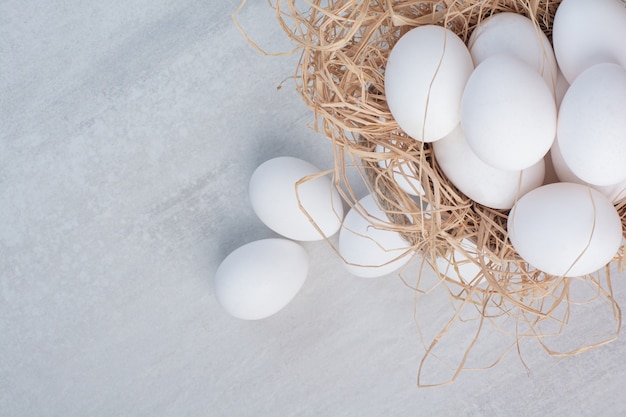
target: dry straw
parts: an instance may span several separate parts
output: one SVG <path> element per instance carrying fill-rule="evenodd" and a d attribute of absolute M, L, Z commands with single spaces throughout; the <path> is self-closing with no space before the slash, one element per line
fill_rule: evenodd
<path fill-rule="evenodd" d="M 548 275 L 532 268 L 519 257 L 508 240 L 506 228 L 508 211 L 491 209 L 474 202 L 457 190 L 440 171 L 429 145 L 411 139 L 403 133 L 391 115 L 384 94 L 384 70 L 390 50 L 401 36 L 414 27 L 429 24 L 441 25 L 450 29 L 466 42 L 475 27 L 484 19 L 498 12 L 514 12 L 529 17 L 550 39 L 552 21 L 560 0 L 434 0 L 428 1 L 368 0 L 278 0 L 271 5 L 283 30 L 296 44 L 301 56 L 294 78 L 297 90 L 314 114 L 315 129 L 322 132 L 335 146 L 335 183 L 350 206 L 358 206 L 358 199 L 348 181 L 347 171 L 356 167 L 390 219 L 387 228 L 400 232 L 412 245 L 411 251 L 420 254 L 424 264 L 420 270 L 429 265 L 437 272 L 436 259 L 447 259 L 452 269 L 462 268 L 464 263 L 474 263 L 480 271 L 475 277 L 465 277 L 468 282 L 459 282 L 438 272 L 440 285 L 446 288 L 452 302 L 453 314 L 436 335 L 425 342 L 425 354 L 419 367 L 418 386 L 430 386 L 453 381 L 463 369 L 468 369 L 467 361 L 486 321 L 505 332 L 502 322 L 515 323 L 510 334 L 515 349 L 525 337 L 534 339 L 551 355 L 573 355 L 615 340 L 621 326 L 621 312 L 612 294 L 610 268 L 624 269 L 624 247 L 606 268 L 594 274 L 574 279 Z M 572 300 L 570 286 L 574 280 L 586 282 L 597 300 L 611 312 L 612 330 L 590 341 L 583 335 L 569 348 L 558 350 L 549 346 L 549 341 L 562 332 L 576 303 Z M 455 324 L 463 325 L 462 310 L 471 308 L 478 312 L 476 333 L 455 365 L 448 380 L 430 384 L 423 381 L 423 371 L 428 359 L 438 359 L 436 349 Z M 421 204 L 400 188 L 392 176 L 401 160 L 410 162 L 425 191 Z M 421 274 L 414 280 L 402 278 L 420 295 L 425 292 Z M 622 221 L 626 225 L 626 201 L 617 205 Z M 473 242 L 477 250 L 469 250 L 462 243 L 465 239 Z M 381 168 L 378 163 L 383 158 L 390 158 L 389 167 Z M 383 155 L 375 151 L 378 144 L 390 151 Z M 427 212 L 422 206 L 423 202 L 429 203 Z"/>

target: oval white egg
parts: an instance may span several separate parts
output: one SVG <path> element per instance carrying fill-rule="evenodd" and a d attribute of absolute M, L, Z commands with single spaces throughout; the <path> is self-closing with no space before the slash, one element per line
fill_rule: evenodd
<path fill-rule="evenodd" d="M 553 145 L 550 152 L 553 167 L 559 181 L 564 182 L 571 182 L 585 185 L 589 185 L 603 194 L 614 204 L 621 202 L 626 196 L 626 179 L 616 184 L 604 186 L 593 185 L 588 183 L 577 177 L 567 165 L 561 154 L 557 140 Z"/>
<path fill-rule="evenodd" d="M 537 269 L 552 275 L 573 277 L 593 273 L 612 260 L 622 241 L 622 225 L 618 212 L 608 199 L 598 191 L 590 187 L 572 183 L 555 183 L 540 187 L 528 193 L 519 200 L 509 214 L 507 228 L 512 245 L 522 258 Z"/>
<path fill-rule="evenodd" d="M 554 51 L 560 68 L 567 81 L 571 84 L 583 72 L 595 65 L 603 63 L 616 63 L 626 68 L 626 48 L 623 43 L 626 38 L 626 4 L 619 0 L 563 0 L 559 5 L 555 14 L 553 25 L 553 39 Z"/>
<path fill-rule="evenodd" d="M 461 98 L 465 84 L 473 69 L 472 59 L 463 41 L 451 31 L 440 26 L 426 25 L 412 29 L 399 39 L 390 53 L 385 70 L 385 92 L 387 103 L 392 114 L 401 129 L 412 138 L 425 142 L 430 142 L 440 139 L 452 130 L 459 122 L 460 117 L 459 112 Z"/>
<path fill-rule="evenodd" d="M 518 198 L 543 183 L 545 172 L 545 164 L 543 159 L 523 170 L 512 171 L 495 168 L 487 164 L 477 157 L 467 143 L 462 127 L 459 125 L 455 130 L 444 138 L 434 143 L 433 148 L 436 161 L 448 179 L 462 192 L 468 197 L 481 204 L 496 209 L 510 209 Z"/>
<path fill-rule="evenodd" d="M 541 76 L 526 64 L 515 58 L 505 55 L 494 55 L 482 62 L 474 71 L 468 81 L 463 95 L 461 107 L 461 124 L 470 147 L 479 158 L 489 165 L 504 170 L 522 170 L 535 164 L 543 158 L 550 148 L 555 136 L 556 128 L 556 107 L 554 97 Z"/>
<path fill-rule="evenodd" d="M 347 213 L 339 234 L 338 249 L 347 270 L 353 275 L 367 278 L 384 276 L 401 268 L 410 260 L 412 255 L 409 243 L 397 232 L 389 229 L 390 222 L 386 214 L 381 210 L 372 196 L 368 195 L 359 200 L 360 209 L 353 208 Z"/>
<path fill-rule="evenodd" d="M 558 69 L 551 43 L 547 37 L 529 18 L 517 13 L 505 12 L 496 14 L 484 20 L 472 33 L 468 42 L 468 46 L 475 66 L 477 66 L 486 59 L 495 55 L 502 54 L 514 56 L 536 70 L 544 79 L 553 93 L 556 89 Z"/>
<path fill-rule="evenodd" d="M 216 297 L 225 310 L 234 317 L 247 320 L 256 320 L 268 317 L 276 313 L 286 306 L 296 295 L 301 288 L 307 276 L 309 263 L 307 251 L 298 243 L 285 239 L 274 238 L 255 241 L 242 246 L 230 253 L 221 263 L 216 272 L 214 280 L 214 288 Z"/>
<path fill-rule="evenodd" d="M 575 175 L 586 182 L 598 185 L 611 185 L 626 179 L 626 116 L 624 112 L 626 108 L 626 70 L 615 64 L 599 64 L 587 70 L 578 77 L 565 93 L 559 112 L 557 138 L 562 156 Z"/>
<path fill-rule="evenodd" d="M 392 177 L 401 189 L 409 195 L 418 196 L 424 195 L 424 190 L 422 185 L 418 178 L 418 174 L 415 165 L 408 161 L 399 158 L 394 160 L 388 158 L 377 161 L 380 168 L 385 170 L 390 169 L 392 173 Z M 390 151 L 381 145 L 376 145 L 376 152 L 382 154 L 387 153 Z"/>
<path fill-rule="evenodd" d="M 296 187 L 297 183 L 306 177 L 320 173 L 319 169 L 311 163 L 298 158 L 285 156 L 271 159 L 260 165 L 252 174 L 249 184 L 249 196 L 252 207 L 259 218 L 267 227 L 285 237 L 300 241 L 310 241 L 319 240 L 333 235 L 339 230 L 344 213 L 341 199 L 331 180 L 326 175 L 310 180 L 304 181 Z M 311 221 L 308 216 L 312 219 L 315 225 Z M 320 230 L 316 229 L 315 224 Z"/>

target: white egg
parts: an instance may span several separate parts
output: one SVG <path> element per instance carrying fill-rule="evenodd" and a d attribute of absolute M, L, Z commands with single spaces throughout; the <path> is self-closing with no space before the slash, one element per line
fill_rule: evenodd
<path fill-rule="evenodd" d="M 523 170 L 512 171 L 495 168 L 487 164 L 477 157 L 467 143 L 462 127 L 458 125 L 456 129 L 444 138 L 432 144 L 436 161 L 446 176 L 460 191 L 473 200 L 483 205 L 497 209 L 510 209 L 518 198 L 543 183 L 545 171 L 545 164 L 543 159 Z"/>
<path fill-rule="evenodd" d="M 623 43 L 626 38 L 626 4 L 619 0 L 563 0 L 557 9 L 553 24 L 553 45 L 558 64 L 565 77 L 570 84 L 587 69 L 595 65 L 603 63 L 616 63 L 626 68 L 626 48 Z"/>
<path fill-rule="evenodd" d="M 571 182 L 585 185 L 589 185 L 603 194 L 614 204 L 621 202 L 626 196 L 626 179 L 616 184 L 604 186 L 592 185 L 582 180 L 573 173 L 563 158 L 556 140 L 551 149 L 550 153 L 554 169 L 559 181 L 564 182 Z"/>
<path fill-rule="evenodd" d="M 502 54 L 514 56 L 536 70 L 544 79 L 552 92 L 556 89 L 558 69 L 552 46 L 549 40 L 539 27 L 536 27 L 530 19 L 517 13 L 506 12 L 493 15 L 485 20 L 473 31 L 468 43 L 470 53 L 476 66 L 491 56 Z"/>
<path fill-rule="evenodd" d="M 472 59 L 463 41 L 451 31 L 440 26 L 426 25 L 412 29 L 399 39 L 392 49 L 385 70 L 385 94 L 390 111 L 401 129 L 412 138 L 425 142 L 430 142 L 440 139 L 452 130 L 460 121 L 459 109 L 461 98 L 465 84 L 473 69 Z"/>
<path fill-rule="evenodd" d="M 286 306 L 298 293 L 307 277 L 309 261 L 307 252 L 302 246 L 295 242 L 285 239 L 274 238 L 255 241 L 242 246 L 230 253 L 221 263 L 216 272 L 214 280 L 214 287 L 216 298 L 227 312 L 237 318 L 248 320 L 254 320 L 266 318 L 276 313 Z"/>
<path fill-rule="evenodd" d="M 300 241 L 310 241 L 319 240 L 333 235 L 339 230 L 344 213 L 341 199 L 331 180 L 326 176 L 322 176 L 303 182 L 296 187 L 297 183 L 304 178 L 321 172 L 316 166 L 304 160 L 292 157 L 277 157 L 263 163 L 252 174 L 249 185 L 249 194 L 252 207 L 259 218 L 266 226 L 285 237 Z M 308 216 L 312 219 L 315 225 L 311 221 Z"/>
<path fill-rule="evenodd" d="M 548 274 L 568 277 L 585 275 L 594 272 L 610 262 L 616 253 L 622 241 L 622 225 L 618 212 L 608 199 L 598 191 L 590 187 L 578 184 L 561 182 L 542 186 L 528 193 L 519 200 L 509 214 L 507 228 L 512 245 L 521 257 L 532 266 Z"/>
<path fill-rule="evenodd" d="M 340 231 L 338 249 L 346 268 L 351 274 L 361 277 L 379 277 L 393 272 L 405 265 L 411 258 L 410 244 L 397 232 L 389 228 L 390 221 L 385 213 L 381 210 L 372 196 L 368 195 L 359 201 L 359 210 L 352 208 L 346 216 Z"/>
<path fill-rule="evenodd" d="M 447 277 L 464 284 L 475 283 L 475 279 L 482 273 L 482 267 L 475 262 L 477 254 L 477 247 L 473 242 L 467 239 L 462 239 L 460 243 L 462 250 L 456 249 L 451 254 L 446 257 L 437 257 L 436 261 L 436 265 L 440 273 Z M 471 256 L 468 257 L 465 253 Z"/>
<path fill-rule="evenodd" d="M 563 98 L 559 112 L 557 138 L 562 156 L 573 173 L 585 182 L 598 185 L 610 185 L 618 183 L 626 178 L 626 116 L 623 111 L 626 107 L 626 70 L 615 64 L 599 64 L 587 70 L 576 78 Z"/>
<path fill-rule="evenodd" d="M 419 176 L 415 165 L 409 161 L 401 159 L 392 160 L 391 158 L 379 160 L 378 165 L 382 170 L 390 169 L 394 180 L 403 191 L 410 195 L 416 196 L 420 196 L 424 195 L 424 190 L 422 185 L 418 178 Z M 381 145 L 376 145 L 376 152 L 381 153 L 386 153 L 390 151 Z"/>
<path fill-rule="evenodd" d="M 554 98 L 543 78 L 528 65 L 513 57 L 505 55 L 494 55 L 482 62 L 474 71 L 468 81 L 463 95 L 461 107 L 461 123 L 469 146 L 480 159 L 491 166 L 504 170 L 520 170 L 532 166 L 542 159 L 548 151 L 555 137 L 556 125 L 556 107 Z"/>

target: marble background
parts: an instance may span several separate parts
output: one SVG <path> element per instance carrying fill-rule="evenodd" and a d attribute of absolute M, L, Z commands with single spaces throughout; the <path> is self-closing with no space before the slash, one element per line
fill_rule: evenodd
<path fill-rule="evenodd" d="M 452 385 L 418 390 L 415 380 L 424 351 L 418 330 L 433 336 L 450 310 L 446 297 L 435 295 L 422 298 L 419 330 L 414 320 L 415 296 L 396 275 L 371 280 L 349 276 L 327 242 L 306 243 L 312 261 L 308 279 L 298 296 L 282 312 L 263 321 L 247 322 L 230 317 L 216 302 L 211 279 L 220 261 L 235 248 L 253 240 L 274 236 L 254 215 L 247 199 L 247 182 L 254 168 L 267 159 L 282 155 L 299 156 L 325 169 L 332 167 L 333 149 L 328 141 L 308 127 L 313 119 L 287 79 L 294 71 L 298 56 L 266 57 L 252 48 L 230 20 L 239 0 L 216 2 L 189 0 L 71 1 L 0 0 L 0 416 L 370 416 L 393 415 L 438 416 L 625 416 L 626 346 L 623 339 L 572 358 L 551 358 L 532 340 L 520 344 L 521 358 L 514 350 L 492 369 L 462 373 Z M 266 2 L 251 0 L 239 17 L 250 36 L 272 53 L 291 49 Z M 582 339 L 604 327 L 610 315 L 587 311 L 572 318 Z M 442 345 L 442 356 L 458 357 L 472 332 L 469 327 Z M 485 356 L 503 350 L 499 336 L 488 332 L 480 342 Z M 626 275 L 620 272 L 613 281 L 617 301 L 626 306 Z M 428 373 L 435 378 L 448 374 L 438 368 Z"/>

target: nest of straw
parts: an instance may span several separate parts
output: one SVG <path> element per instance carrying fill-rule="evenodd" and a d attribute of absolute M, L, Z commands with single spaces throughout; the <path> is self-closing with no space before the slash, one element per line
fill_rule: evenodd
<path fill-rule="evenodd" d="M 502 315 L 526 324 L 525 331 L 517 330 L 516 341 L 528 336 L 537 339 L 550 354 L 569 356 L 616 339 L 621 323 L 621 314 L 611 292 L 610 271 L 612 265 L 623 271 L 624 247 L 610 264 L 597 273 L 581 278 L 590 284 L 613 312 L 615 332 L 607 337 L 563 351 L 553 350 L 543 342 L 542 322 L 553 320 L 565 324 L 569 315 L 569 289 L 572 279 L 546 274 L 531 267 L 516 253 L 508 239 L 506 228 L 508 210 L 495 210 L 474 202 L 455 188 L 440 170 L 429 144 L 416 141 L 402 132 L 390 113 L 384 94 L 384 70 L 389 53 L 399 38 L 413 27 L 429 24 L 441 25 L 450 29 L 466 42 L 476 26 L 495 13 L 512 12 L 527 16 L 551 39 L 552 20 L 561 0 L 348 0 L 309 1 L 279 0 L 273 5 L 279 23 L 287 35 L 297 43 L 301 56 L 295 76 L 297 90 L 315 115 L 315 128 L 332 141 L 336 150 L 335 178 L 345 200 L 354 208 L 359 202 L 346 178 L 349 167 L 358 167 L 371 190 L 390 219 L 387 227 L 402 234 L 422 260 L 434 268 L 442 283 L 448 284 L 450 297 L 465 306 L 470 305 L 479 311 L 481 320 Z M 393 171 L 398 171 L 398 161 L 409 161 L 426 192 L 420 203 L 401 189 L 393 178 Z M 481 271 L 477 276 L 460 283 L 438 272 L 435 261 L 443 256 L 455 270 L 466 262 L 475 263 Z M 449 322 L 426 349 L 426 358 L 449 327 Z M 626 201 L 616 206 L 626 226 Z M 461 244 L 465 238 L 474 243 L 477 250 L 469 251 Z M 387 168 L 381 168 L 378 163 L 382 158 L 391 160 Z M 378 144 L 390 151 L 383 155 L 375 151 Z M 465 365 L 461 360 L 454 375 Z M 419 292 L 419 281 L 411 286 Z M 455 253 L 463 255 L 461 260 L 455 259 Z M 428 211 L 424 211 L 424 202 L 428 203 Z"/>

